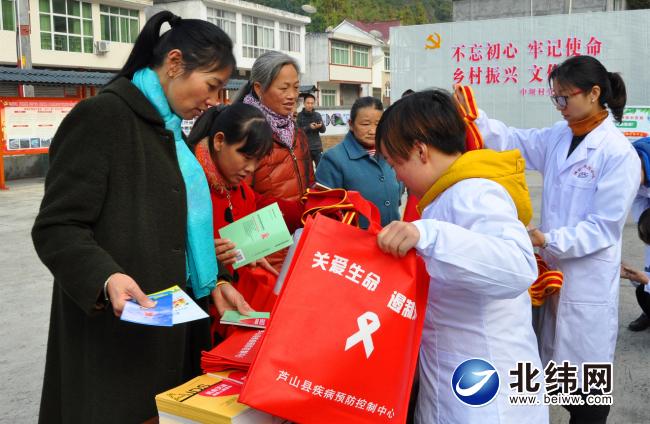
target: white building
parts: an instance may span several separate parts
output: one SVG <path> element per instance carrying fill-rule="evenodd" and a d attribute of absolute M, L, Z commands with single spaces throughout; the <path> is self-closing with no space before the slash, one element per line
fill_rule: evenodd
<path fill-rule="evenodd" d="M 384 25 L 385 31 L 370 28 L 376 27 L 380 23 L 366 24 L 346 20 L 327 33 L 311 33 L 307 35 L 307 69 L 303 84 L 315 85 L 318 89 L 320 107 L 350 106 L 359 96 L 372 96 L 386 100 L 390 95 L 390 63 L 388 47 L 388 25 Z M 399 25 L 398 21 L 393 23 L 394 26 Z"/>
<path fill-rule="evenodd" d="M 16 38 L 16 2 L 29 1 L 29 25 L 23 26 L 22 31 L 29 34 L 29 46 L 25 46 L 23 52 L 29 51 L 32 67 L 36 69 L 115 71 L 123 65 L 131 50 L 133 43 L 145 21 L 144 9 L 152 4 L 152 0 L 112 0 L 91 2 L 76 0 L 0 0 L 2 4 L 0 19 L 0 65 L 14 67 L 20 62 Z M 39 72 L 35 71 L 42 80 L 24 81 L 33 84 L 36 97 L 84 97 L 91 94 L 83 85 L 76 85 L 68 81 L 58 80 L 52 76 L 48 79 L 47 71 Z M 0 78 L 0 95 L 15 96 L 19 94 L 17 81 L 8 81 L 8 78 Z M 79 84 L 85 84 L 84 80 L 78 80 Z"/>
<path fill-rule="evenodd" d="M 277 50 L 281 51 L 296 59 L 303 73 L 305 72 L 305 42 L 306 26 L 312 20 L 308 17 L 240 0 L 162 0 L 156 2 L 156 8 L 164 8 L 184 18 L 194 18 L 207 20 L 219 26 L 230 36 L 234 43 L 234 51 L 237 62 L 238 72 L 232 76 L 233 80 L 247 80 L 250 75 L 250 71 L 256 58 L 266 51 Z"/>
<path fill-rule="evenodd" d="M 29 25 L 26 29 L 29 33 L 29 48 L 32 65 L 39 77 L 24 82 L 34 84 L 36 97 L 83 97 L 93 94 L 82 85 L 75 85 L 61 79 L 61 73 L 50 73 L 46 70 L 106 71 L 111 72 L 119 70 L 127 59 L 137 35 L 149 16 L 157 10 L 167 9 L 182 17 L 207 20 L 221 27 L 234 41 L 234 51 L 238 66 L 238 72 L 234 73 L 228 88 L 232 90 L 238 88 L 249 75 L 253 63 L 258 56 L 268 50 L 280 50 L 295 58 L 304 72 L 305 66 L 305 27 L 311 20 L 307 17 L 239 0 L 209 0 L 157 1 L 147 0 L 0 0 L 0 62 L 0 66 L 16 67 L 19 59 L 16 37 L 16 2 L 29 1 Z M 10 72 L 3 78 L 0 71 L 0 96 L 19 96 L 18 81 L 12 81 L 25 72 Z M 111 77 L 107 74 L 106 78 L 100 78 L 99 86 Z M 37 83 L 40 77 L 47 85 Z M 87 84 L 89 81 L 79 80 L 79 84 Z"/>

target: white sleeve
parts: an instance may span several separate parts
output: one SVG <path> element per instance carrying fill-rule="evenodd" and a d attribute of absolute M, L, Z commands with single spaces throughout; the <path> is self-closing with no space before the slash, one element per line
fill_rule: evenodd
<path fill-rule="evenodd" d="M 514 298 L 527 290 L 537 277 L 537 267 L 531 242 L 523 224 L 517 220 L 515 206 L 503 187 L 495 185 L 481 185 L 481 190 L 455 198 L 451 204 L 454 223 L 430 219 L 423 219 L 413 222 L 421 234 L 415 249 L 425 261 L 428 273 L 435 279 L 437 275 L 444 284 L 462 285 L 480 295 L 501 298 Z"/>
<path fill-rule="evenodd" d="M 634 221 L 634 222 L 638 222 L 641 215 L 646 209 L 650 207 L 650 193 L 647 187 L 641 186 L 638 191 L 636 196 L 633 201 L 631 211 L 631 215 Z"/>
<path fill-rule="evenodd" d="M 583 257 L 615 245 L 621 238 L 624 225 L 633 200 L 637 192 L 640 179 L 640 162 L 637 154 L 631 148 L 628 153 L 619 155 L 608 161 L 602 174 L 597 183 L 594 195 L 585 218 L 576 225 L 552 229 L 544 235 L 547 243 L 546 250 L 558 258 L 562 259 Z"/>
<path fill-rule="evenodd" d="M 483 110 L 479 110 L 479 115 L 475 122 L 484 139 L 486 147 L 494 150 L 501 151 L 519 149 L 526 162 L 526 168 L 533 170 L 543 171 L 547 153 L 550 142 L 550 135 L 555 127 L 539 129 L 517 129 L 512 127 L 508 127 L 505 123 L 494 119 L 490 119 Z"/>

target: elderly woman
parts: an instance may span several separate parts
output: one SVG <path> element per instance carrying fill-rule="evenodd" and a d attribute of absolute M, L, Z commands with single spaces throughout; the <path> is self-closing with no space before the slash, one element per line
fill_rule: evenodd
<path fill-rule="evenodd" d="M 294 59 L 285 54 L 272 51 L 260 56 L 253 65 L 250 80 L 238 93 L 236 100 L 253 105 L 263 112 L 273 131 L 273 147 L 271 153 L 260 161 L 250 181 L 250 186 L 260 194 L 287 200 L 298 200 L 313 181 L 313 170 L 307 137 L 303 131 L 295 125 L 292 115 L 299 93 L 299 68 Z"/>
<path fill-rule="evenodd" d="M 235 101 L 253 105 L 263 112 L 273 132 L 273 146 L 271 152 L 260 160 L 252 176 L 248 182 L 252 189 L 263 196 L 292 201 L 300 199 L 315 178 L 306 134 L 296 125 L 292 115 L 299 95 L 299 67 L 295 60 L 286 54 L 272 51 L 260 56 L 253 65 L 249 82 L 239 92 Z M 279 270 L 286 255 L 286 249 L 267 258 L 272 266 Z"/>

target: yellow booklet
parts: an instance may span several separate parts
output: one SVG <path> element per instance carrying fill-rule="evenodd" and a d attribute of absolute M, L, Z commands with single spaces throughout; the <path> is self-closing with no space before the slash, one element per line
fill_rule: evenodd
<path fill-rule="evenodd" d="M 215 376 L 203 375 L 193 379 L 182 385 L 157 395 L 155 399 L 159 415 L 159 424 L 195 423 L 216 424 L 273 424 L 278 422 L 274 417 L 265 413 L 258 411 L 238 402 L 238 398 L 242 385 Z"/>

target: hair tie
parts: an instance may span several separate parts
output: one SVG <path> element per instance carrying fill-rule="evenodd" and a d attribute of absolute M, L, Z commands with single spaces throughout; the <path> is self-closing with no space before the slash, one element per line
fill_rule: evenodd
<path fill-rule="evenodd" d="M 182 19 L 180 16 L 175 15 L 170 19 L 169 23 L 172 28 L 175 27 L 181 23 Z"/>

